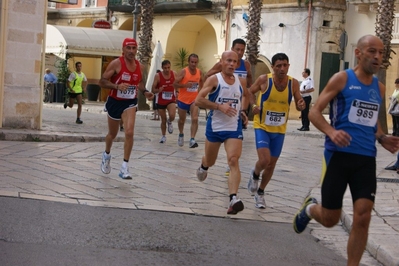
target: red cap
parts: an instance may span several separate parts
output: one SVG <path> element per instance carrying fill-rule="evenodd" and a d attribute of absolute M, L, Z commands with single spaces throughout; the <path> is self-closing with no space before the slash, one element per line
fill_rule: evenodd
<path fill-rule="evenodd" d="M 121 47 L 132 46 L 137 46 L 137 43 L 135 39 L 133 38 L 125 38 L 123 42 L 123 46 Z"/>

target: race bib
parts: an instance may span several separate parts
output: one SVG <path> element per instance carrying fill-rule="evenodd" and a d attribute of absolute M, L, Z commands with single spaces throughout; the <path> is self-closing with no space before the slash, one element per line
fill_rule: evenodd
<path fill-rule="evenodd" d="M 121 76 L 121 80 L 129 82 L 131 78 L 131 75 L 128 73 L 123 73 Z"/>
<path fill-rule="evenodd" d="M 173 97 L 173 92 L 162 92 L 162 98 L 166 100 L 171 100 Z"/>
<path fill-rule="evenodd" d="M 376 125 L 378 118 L 379 104 L 360 100 L 354 100 L 351 105 L 348 116 L 348 120 L 352 123 L 370 127 L 374 127 Z"/>
<path fill-rule="evenodd" d="M 190 92 L 197 92 L 199 84 L 194 82 L 193 81 L 193 85 L 191 87 L 187 88 L 187 91 Z"/>
<path fill-rule="evenodd" d="M 267 111 L 266 113 L 265 124 L 269 126 L 280 126 L 285 124 L 286 120 L 286 114 L 285 112 L 281 112 Z"/>
<path fill-rule="evenodd" d="M 130 85 L 126 91 L 122 91 L 118 90 L 117 92 L 117 96 L 118 98 L 129 99 L 135 99 L 136 97 L 136 86 L 132 85 L 131 87 Z"/>
<path fill-rule="evenodd" d="M 237 110 L 238 110 L 237 105 L 238 107 L 239 101 L 239 99 L 237 98 L 219 98 L 218 102 L 224 104 L 229 104 L 229 106 Z"/>

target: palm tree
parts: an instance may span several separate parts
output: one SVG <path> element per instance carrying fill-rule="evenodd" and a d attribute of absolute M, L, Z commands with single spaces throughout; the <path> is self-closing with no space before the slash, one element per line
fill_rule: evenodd
<path fill-rule="evenodd" d="M 255 74 L 255 67 L 257 63 L 258 59 L 259 50 L 258 49 L 258 45 L 260 38 L 260 29 L 261 13 L 263 4 L 262 0 L 249 0 L 249 17 L 247 27 L 247 34 L 246 36 L 247 42 L 246 59 L 250 62 L 251 66 L 251 70 L 253 77 Z M 250 121 L 253 121 L 253 114 L 250 107 L 249 109 L 248 117 Z"/>
<path fill-rule="evenodd" d="M 141 18 L 140 31 L 138 35 L 140 43 L 138 51 L 138 57 L 139 61 L 147 67 L 149 65 L 152 55 L 152 51 L 151 47 L 152 41 L 153 26 L 154 12 L 155 0 L 140 0 L 141 8 Z"/>
<path fill-rule="evenodd" d="M 392 51 L 391 47 L 392 33 L 394 17 L 395 7 L 395 1 L 389 0 L 379 0 L 378 5 L 376 19 L 376 25 L 375 30 L 376 34 L 382 41 L 384 45 L 384 52 L 382 65 L 379 72 L 377 74 L 379 81 L 386 85 L 386 71 L 390 65 L 389 61 L 392 57 L 390 55 Z M 383 130 L 386 134 L 388 132 L 385 99 L 385 94 L 384 99 L 382 103 L 381 109 L 379 113 L 379 120 L 381 124 Z"/>
<path fill-rule="evenodd" d="M 152 55 L 152 51 L 151 47 L 152 41 L 153 26 L 154 12 L 155 0 L 129 0 L 130 5 L 134 5 L 136 1 L 139 1 L 141 8 L 141 17 L 140 30 L 138 35 L 139 41 L 138 51 L 137 58 L 145 67 L 143 75 L 143 79 L 146 80 L 148 75 L 149 65 Z M 138 105 L 139 110 L 148 110 L 149 108 L 146 102 L 146 98 L 139 94 Z M 151 87 L 146 89 L 151 90 Z"/>
<path fill-rule="evenodd" d="M 258 43 L 260 39 L 260 26 L 262 6 L 263 5 L 262 0 L 249 0 L 249 17 L 247 27 L 247 37 L 246 35 L 247 43 L 247 47 L 246 56 L 248 60 L 251 64 L 251 70 L 253 74 L 257 63 L 258 56 L 259 52 L 258 47 Z"/>

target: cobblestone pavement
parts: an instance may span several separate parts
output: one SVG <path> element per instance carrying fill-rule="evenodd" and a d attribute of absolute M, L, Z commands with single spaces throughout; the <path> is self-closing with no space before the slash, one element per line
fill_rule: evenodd
<path fill-rule="evenodd" d="M 201 111 L 200 124 L 197 136 L 198 148 L 192 149 L 188 148 L 188 137 L 183 147 L 177 146 L 177 121 L 174 122 L 175 132 L 167 137 L 166 144 L 159 144 L 160 135 L 159 122 L 150 120 L 152 111 L 139 111 L 137 115 L 134 146 L 129 165 L 134 176 L 132 180 L 123 180 L 118 177 L 119 168 L 123 158 L 123 133 L 118 137 L 112 148 L 111 174 L 105 175 L 100 170 L 101 153 L 104 149 L 104 137 L 107 131 L 106 116 L 101 103 L 85 103 L 82 117 L 83 125 L 75 125 L 76 109 L 63 110 L 62 103 L 44 104 L 42 131 L 0 128 L 0 155 L 4 158 L 0 162 L 1 169 L 0 196 L 27 198 L 118 208 L 141 209 L 163 211 L 241 219 L 247 219 L 283 223 L 290 223 L 306 195 L 310 194 L 320 200 L 320 188 L 319 184 L 324 138 L 322 134 L 313 128 L 308 132 L 300 132 L 295 129 L 301 126 L 299 120 L 290 120 L 283 150 L 272 179 L 265 191 L 267 208 L 263 210 L 255 209 L 253 198 L 247 191 L 246 186 L 249 174 L 257 158 L 252 127 L 244 133 L 244 145 L 240 165 L 242 176 L 238 195 L 243 200 L 245 207 L 244 211 L 234 216 L 227 216 L 226 211 L 228 202 L 227 179 L 224 174 L 227 164 L 224 149 L 221 148 L 216 165 L 209 170 L 208 177 L 203 183 L 196 180 L 195 169 L 199 166 L 204 150 L 204 111 Z M 378 146 L 377 169 L 378 179 L 378 191 L 370 229 L 367 250 L 362 259 L 363 265 L 399 265 L 399 254 L 396 249 L 399 242 L 399 176 L 393 171 L 385 171 L 384 167 L 395 161 L 396 157 Z M 346 244 L 352 217 L 352 204 L 349 192 L 345 195 L 342 222 L 329 230 L 314 222 L 309 225 L 310 233 L 316 237 L 324 244 L 346 257 Z M 185 127 L 185 135 L 189 137 L 189 119 Z"/>

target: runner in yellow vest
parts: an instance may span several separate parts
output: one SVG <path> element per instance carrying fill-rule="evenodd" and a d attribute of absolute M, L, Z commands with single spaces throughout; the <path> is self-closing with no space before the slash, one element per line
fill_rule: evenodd
<path fill-rule="evenodd" d="M 75 99 L 76 99 L 78 106 L 76 123 L 78 124 L 82 124 L 83 122 L 80 118 L 82 110 L 82 98 L 83 90 L 86 90 L 87 80 L 86 76 L 82 71 L 81 73 L 82 63 L 77 61 L 75 65 L 76 71 L 71 73 L 68 79 L 67 86 L 68 86 L 68 90 L 69 100 L 64 103 L 64 107 L 66 110 L 67 106 L 71 108 L 72 108 L 74 104 Z"/>

